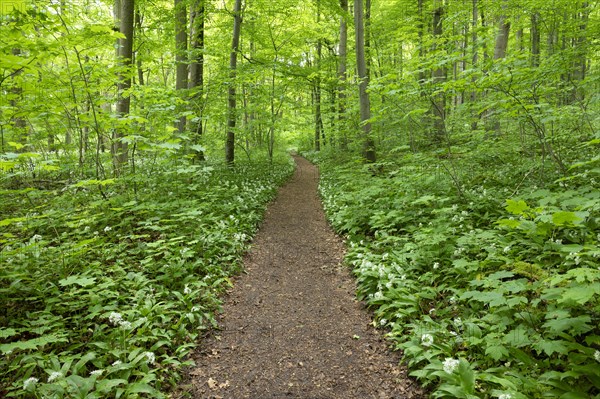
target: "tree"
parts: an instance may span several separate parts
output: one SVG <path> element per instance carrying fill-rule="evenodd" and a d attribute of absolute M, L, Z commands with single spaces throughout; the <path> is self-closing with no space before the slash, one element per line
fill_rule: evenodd
<path fill-rule="evenodd" d="M 233 13 L 234 21 L 232 39 L 229 67 L 229 79 L 230 77 L 228 92 L 228 110 L 227 133 L 225 149 L 226 154 L 225 159 L 228 164 L 234 164 L 235 131 L 237 115 L 236 102 L 237 55 L 239 50 L 239 45 L 241 32 L 242 16 L 242 0 L 235 0 Z"/>
<path fill-rule="evenodd" d="M 191 56 L 189 86 L 191 93 L 191 101 L 195 112 L 195 116 L 190 125 L 195 144 L 200 145 L 203 133 L 203 121 L 202 117 L 204 108 L 203 100 L 204 84 L 204 67 L 205 33 L 206 0 L 196 0 L 192 3 L 190 20 L 191 18 Z M 204 160 L 204 151 L 198 150 L 195 155 L 198 160 Z"/>
<path fill-rule="evenodd" d="M 134 0 L 117 0 L 116 4 L 121 6 L 115 7 L 120 11 L 119 20 L 120 33 L 124 36 L 118 40 L 117 58 L 120 68 L 118 79 L 118 90 L 119 96 L 117 102 L 116 111 L 118 118 L 122 120 L 127 117 L 130 111 L 131 97 L 128 91 L 131 87 L 131 71 L 133 51 L 134 19 L 134 11 L 135 7 Z M 112 151 L 116 174 L 120 174 L 123 166 L 127 164 L 128 160 L 128 145 L 124 138 L 126 136 L 124 126 L 119 126 L 114 130 Z"/>
<path fill-rule="evenodd" d="M 347 19 L 348 11 L 348 0 L 340 0 L 340 4 L 342 12 L 340 17 L 339 42 L 338 81 L 338 134 L 341 138 L 341 144 L 343 149 L 347 149 L 347 137 L 346 130 L 347 128 L 345 112 L 346 114 L 346 105 L 347 61 L 348 35 Z"/>
<path fill-rule="evenodd" d="M 445 122 L 446 114 L 446 97 L 444 91 L 437 87 L 446 80 L 446 68 L 442 62 L 438 62 L 438 66 L 433 69 L 432 74 L 433 82 L 437 92 L 433 94 L 431 101 L 433 118 L 433 137 L 435 142 L 438 143 L 442 142 L 446 134 Z M 433 13 L 433 36 L 435 41 L 435 45 L 439 50 L 442 34 L 443 36 L 443 22 L 444 8 L 443 3 L 436 0 L 438 3 Z"/>
<path fill-rule="evenodd" d="M 175 52 L 176 74 L 176 91 L 182 91 L 188 88 L 188 75 L 187 44 L 188 40 L 187 33 L 187 10 L 186 3 L 182 0 L 174 0 L 175 24 Z M 186 122 L 186 116 L 180 116 L 177 126 L 180 133 L 185 132 Z"/>
<path fill-rule="evenodd" d="M 363 158 L 368 162 L 372 163 L 376 161 L 375 143 L 371 135 L 371 115 L 369 94 L 367 90 L 369 82 L 365 57 L 364 19 L 363 14 L 363 4 L 362 0 L 354 0 L 355 43 L 356 61 L 359 83 L 360 122 L 362 126 Z"/>

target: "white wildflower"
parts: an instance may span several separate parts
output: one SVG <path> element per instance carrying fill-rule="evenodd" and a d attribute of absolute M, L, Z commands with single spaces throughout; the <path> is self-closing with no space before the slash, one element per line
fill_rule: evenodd
<path fill-rule="evenodd" d="M 55 371 L 49 375 L 47 382 L 50 383 L 53 381 L 63 377 L 63 375 L 61 372 Z"/>
<path fill-rule="evenodd" d="M 192 291 L 187 284 L 184 287 L 184 294 L 187 295 L 191 294 Z"/>
<path fill-rule="evenodd" d="M 453 296 L 449 298 L 449 303 L 453 305 L 456 304 L 457 300 L 458 299 L 454 296 Z"/>
<path fill-rule="evenodd" d="M 104 231 L 105 233 L 111 231 L 112 229 L 112 227 L 108 226 L 107 225 L 104 229 Z"/>
<path fill-rule="evenodd" d="M 455 326 L 459 328 L 462 327 L 463 323 L 461 318 L 460 317 L 456 317 L 454 320 L 454 322 Z"/>
<path fill-rule="evenodd" d="M 600 351 L 596 350 L 594 354 L 594 357 L 597 362 L 600 362 Z"/>
<path fill-rule="evenodd" d="M 119 324 L 120 328 L 122 328 L 124 330 L 130 330 L 132 327 L 132 323 L 128 321 L 121 321 Z"/>
<path fill-rule="evenodd" d="M 433 265 L 433 269 L 438 269 L 440 265 L 439 262 L 435 262 Z"/>
<path fill-rule="evenodd" d="M 121 323 L 123 318 L 121 314 L 116 312 L 111 312 L 109 316 L 109 322 L 114 325 L 117 325 Z"/>
<path fill-rule="evenodd" d="M 25 380 L 23 384 L 23 388 L 24 390 L 28 390 L 34 386 L 39 380 L 38 379 L 34 377 L 31 377 L 26 380 Z"/>
<path fill-rule="evenodd" d="M 429 347 L 430 346 L 434 343 L 434 339 L 432 335 L 430 334 L 423 334 L 421 338 L 421 342 L 423 346 Z"/>
<path fill-rule="evenodd" d="M 380 320 L 380 324 L 381 326 L 385 326 L 388 322 L 388 320 L 384 318 Z"/>
<path fill-rule="evenodd" d="M 40 235 L 39 234 L 35 234 L 31 239 L 32 242 L 37 242 L 41 241 L 43 237 Z"/>
<path fill-rule="evenodd" d="M 144 355 L 146 358 L 147 363 L 152 364 L 154 364 L 156 359 L 155 358 L 155 354 L 152 352 L 144 352 Z"/>
<path fill-rule="evenodd" d="M 512 395 L 510 394 L 504 393 L 506 394 L 500 394 L 498 397 L 498 399 L 512 399 Z"/>
<path fill-rule="evenodd" d="M 443 363 L 443 369 L 446 373 L 451 374 L 457 369 L 459 365 L 459 361 L 458 359 L 450 358 L 446 358 L 444 362 Z"/>
<path fill-rule="evenodd" d="M 98 376 L 102 375 L 103 371 L 104 370 L 95 370 L 90 373 L 90 376 Z"/>

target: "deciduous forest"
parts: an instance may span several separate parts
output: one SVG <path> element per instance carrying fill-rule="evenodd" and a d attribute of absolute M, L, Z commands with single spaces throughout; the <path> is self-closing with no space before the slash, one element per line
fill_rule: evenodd
<path fill-rule="evenodd" d="M 216 316 L 225 291 L 230 288 L 270 201 L 295 170 L 291 153 L 300 153 L 320 168 L 319 194 L 331 227 L 346 241 L 345 263 L 357 280 L 357 296 L 372 310 L 373 324 L 401 354 L 411 376 L 434 398 L 600 398 L 600 12 L 598 0 L 280 0 L 0 0 L 0 396 L 31 398 L 167 398 L 180 381 L 192 353 L 207 331 L 218 327 Z"/>

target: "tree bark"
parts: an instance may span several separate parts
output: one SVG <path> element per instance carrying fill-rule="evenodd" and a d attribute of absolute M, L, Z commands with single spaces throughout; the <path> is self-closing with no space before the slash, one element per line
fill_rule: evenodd
<path fill-rule="evenodd" d="M 338 70 L 338 77 L 339 81 L 338 88 L 338 133 L 341 138 L 341 146 L 343 150 L 347 150 L 347 138 L 346 129 L 347 127 L 345 114 L 346 112 L 346 105 L 347 61 L 348 33 L 348 29 L 346 19 L 348 12 L 348 0 L 340 0 L 340 4 L 343 13 L 340 19 L 339 59 Z"/>
<path fill-rule="evenodd" d="M 364 22 L 363 11 L 363 0 L 354 0 L 355 43 L 356 53 L 356 60 L 359 83 L 360 120 L 363 132 L 363 156 L 366 161 L 372 163 L 376 161 L 375 143 L 371 136 L 372 127 L 370 121 L 371 116 L 370 109 L 370 103 L 369 94 L 367 90 L 369 82 L 365 58 Z"/>
<path fill-rule="evenodd" d="M 511 26 L 507 18 L 504 14 L 500 16 L 499 25 L 496 37 L 494 52 L 494 60 L 498 60 L 504 58 L 506 55 L 508 44 L 509 35 Z M 502 8 L 505 9 L 507 4 L 504 1 Z"/>
<path fill-rule="evenodd" d="M 174 0 L 175 24 L 175 43 L 176 83 L 176 91 L 182 91 L 188 88 L 187 46 L 187 14 L 186 3 L 182 0 Z M 178 121 L 177 126 L 179 132 L 184 133 L 186 126 L 186 116 L 181 116 Z"/>
<path fill-rule="evenodd" d="M 118 100 L 116 106 L 116 113 L 119 118 L 124 118 L 129 114 L 130 110 L 131 99 L 129 94 L 125 94 L 131 87 L 132 80 L 131 75 L 133 45 L 134 23 L 134 0 L 120 0 L 120 24 L 119 22 L 120 32 L 124 37 L 119 39 L 118 54 L 118 61 L 120 68 L 118 79 Z M 128 144 L 122 140 L 126 133 L 120 128 L 116 128 L 113 134 L 113 158 L 116 175 L 120 174 L 123 166 L 127 164 L 128 160 Z"/>
<path fill-rule="evenodd" d="M 230 59 L 229 69 L 230 69 L 229 77 L 230 79 L 228 93 L 228 125 L 225 149 L 225 159 L 227 163 L 231 165 L 234 163 L 235 149 L 235 131 L 237 115 L 236 102 L 236 98 L 237 56 L 239 49 L 242 19 L 241 14 L 242 4 L 242 0 L 236 0 L 235 3 L 233 12 L 234 16 L 234 21 Z"/>
<path fill-rule="evenodd" d="M 203 132 L 203 121 L 202 119 L 204 106 L 203 102 L 204 80 L 204 57 L 205 35 L 205 17 L 206 13 L 205 0 L 195 0 L 191 9 L 191 46 L 193 53 L 190 68 L 190 73 L 189 88 L 192 89 L 192 102 L 197 112 L 196 118 L 198 122 L 192 122 L 190 128 L 194 136 L 194 141 L 196 145 L 201 143 Z M 205 159 L 203 151 L 196 151 L 195 156 L 197 160 L 202 161 Z"/>
<path fill-rule="evenodd" d="M 538 67 L 540 63 L 540 43 L 541 37 L 539 27 L 539 22 L 540 16 L 539 12 L 535 11 L 531 16 L 531 65 L 534 67 Z"/>
<path fill-rule="evenodd" d="M 432 100 L 432 113 L 434 118 L 433 125 L 434 141 L 438 143 L 442 142 L 445 136 L 445 131 L 446 97 L 442 90 L 439 90 L 439 93 L 435 94 Z M 436 40 L 440 39 L 443 33 L 443 16 L 444 12 L 443 5 L 441 5 L 435 9 L 433 15 L 433 35 Z M 433 81 L 435 85 L 442 84 L 446 79 L 446 68 L 442 66 L 435 68 L 432 72 Z M 436 41 L 436 47 L 438 44 Z"/>

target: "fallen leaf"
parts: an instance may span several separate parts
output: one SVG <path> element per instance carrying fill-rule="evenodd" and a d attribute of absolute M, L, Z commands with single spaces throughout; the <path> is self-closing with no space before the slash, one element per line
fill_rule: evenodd
<path fill-rule="evenodd" d="M 207 384 L 211 390 L 213 390 L 217 388 L 218 384 L 216 380 L 215 381 L 212 377 L 207 380 Z"/>

